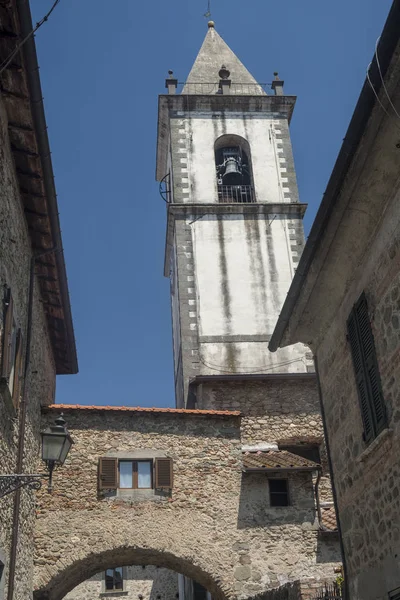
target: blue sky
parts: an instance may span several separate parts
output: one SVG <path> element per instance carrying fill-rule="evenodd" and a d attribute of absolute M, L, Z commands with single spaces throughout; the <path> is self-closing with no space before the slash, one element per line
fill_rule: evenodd
<path fill-rule="evenodd" d="M 58 377 L 56 401 L 64 403 L 158 406 L 174 406 L 169 284 L 162 271 L 165 234 L 165 205 L 159 196 L 154 174 L 158 94 L 164 93 L 164 78 L 171 68 L 181 82 L 185 79 L 207 31 L 206 0 L 112 0 L 62 0 L 38 34 L 36 40 L 55 175 L 80 368 L 79 375 Z M 291 130 L 301 201 L 309 204 L 304 226 L 307 234 L 323 194 L 374 51 L 375 42 L 382 29 L 392 0 L 337 0 L 333 3 L 320 0 L 246 0 L 212 0 L 212 11 L 217 30 L 259 82 L 271 81 L 275 69 L 285 81 L 285 93 L 298 95 Z M 34 22 L 43 16 L 51 5 L 51 0 L 30 0 Z"/>

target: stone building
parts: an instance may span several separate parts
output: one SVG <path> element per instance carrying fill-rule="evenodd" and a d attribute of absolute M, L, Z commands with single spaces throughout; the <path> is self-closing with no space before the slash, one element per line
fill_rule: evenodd
<path fill-rule="evenodd" d="M 337 535 L 320 521 L 315 500 L 317 463 L 285 450 L 280 451 L 271 443 L 265 442 L 263 447 L 275 448 L 267 452 L 252 452 L 251 435 L 246 435 L 246 422 L 250 432 L 254 427 L 254 417 L 247 418 L 237 411 L 55 405 L 43 409 L 43 425 L 52 422 L 60 410 L 64 412 L 74 443 L 63 469 L 55 473 L 53 495 L 39 491 L 35 538 L 35 599 L 57 600 L 73 590 L 86 579 L 109 568 L 133 565 L 152 565 L 174 570 L 187 578 L 179 584 L 180 597 L 185 597 L 183 586 L 188 590 L 188 579 L 198 583 L 215 598 L 246 598 L 291 582 L 332 580 L 339 559 Z M 266 441 L 275 417 L 260 419 L 260 427 L 264 429 Z M 303 431 L 300 420 L 293 415 L 293 432 Z"/>
<path fill-rule="evenodd" d="M 383 31 L 326 191 L 270 344 L 272 350 L 298 342 L 308 343 L 315 357 L 319 376 L 326 436 L 334 475 L 339 520 L 344 550 L 344 565 L 350 600 L 380 600 L 400 597 L 400 397 L 399 392 L 400 370 L 400 126 L 400 1 L 395 0 Z"/>
<path fill-rule="evenodd" d="M 133 566 L 112 568 L 102 572 L 98 573 L 78 586 L 71 592 L 65 596 L 65 600 L 94 600 L 101 597 L 108 592 L 110 593 L 124 592 L 124 597 L 128 600 L 175 600 L 179 597 L 178 584 L 178 574 L 170 570 L 149 565 L 142 565 L 138 566 Z"/>
<path fill-rule="evenodd" d="M 300 598 L 321 581 L 334 579 L 340 556 L 312 355 L 302 343 L 282 350 L 278 356 L 268 351 L 268 343 L 304 244 L 302 222 L 305 206 L 299 202 L 289 131 L 295 98 L 283 94 L 283 82 L 276 75 L 270 95 L 257 83 L 209 22 L 208 33 L 181 94 L 171 72 L 166 82 L 168 93 L 159 97 L 157 177 L 164 185 L 163 195 L 168 204 L 165 273 L 171 280 L 176 409 L 119 407 L 52 406 L 43 410 L 43 425 L 62 409 L 75 442 L 52 497 L 39 502 L 36 536 L 35 599 L 58 600 L 69 592 L 77 599 L 76 585 L 102 571 L 134 565 L 153 565 L 179 572 L 179 599 L 190 600 L 207 591 L 215 598 L 246 598 L 270 591 L 289 586 Z M 68 530 L 60 531 L 60 522 L 68 524 Z"/>
<path fill-rule="evenodd" d="M 32 28 L 28 3 L 0 2 L 0 63 L 2 67 L 0 80 L 0 361 L 0 475 L 34 473 L 40 444 L 41 406 L 54 402 L 56 374 L 68 374 L 77 372 L 77 362 L 55 189 L 33 36 L 7 64 L 7 60 L 17 44 Z M 34 492 L 28 489 L 19 489 L 0 498 L 0 598 L 25 599 L 31 597 L 33 569 Z M 1 496 L 10 490 L 10 481 L 0 481 Z"/>

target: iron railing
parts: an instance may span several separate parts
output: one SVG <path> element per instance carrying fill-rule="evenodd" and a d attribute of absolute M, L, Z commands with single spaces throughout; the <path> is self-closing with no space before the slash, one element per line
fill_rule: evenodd
<path fill-rule="evenodd" d="M 178 85 L 178 93 L 193 95 L 208 95 L 221 94 L 219 82 L 202 83 L 180 82 Z M 230 87 L 230 93 L 233 95 L 262 95 L 267 92 L 266 88 L 272 85 L 270 83 L 232 83 Z"/>
<path fill-rule="evenodd" d="M 313 599 L 314 600 L 345 600 L 343 586 L 335 583 L 329 585 L 327 584 L 317 592 Z"/>
<path fill-rule="evenodd" d="M 218 203 L 252 203 L 256 201 L 253 189 L 250 185 L 240 185 L 234 186 L 222 185 L 218 185 Z"/>

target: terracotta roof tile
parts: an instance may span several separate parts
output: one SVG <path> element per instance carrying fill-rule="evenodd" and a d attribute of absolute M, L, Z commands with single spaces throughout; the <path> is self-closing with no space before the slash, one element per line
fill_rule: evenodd
<path fill-rule="evenodd" d="M 75 410 L 110 411 L 122 411 L 148 413 L 163 413 L 196 415 L 213 416 L 219 416 L 236 417 L 241 415 L 240 411 L 225 411 L 209 410 L 187 409 L 166 408 L 158 407 L 137 407 L 115 406 L 107 406 L 81 405 L 53 404 L 43 408 L 44 411 L 51 410 L 64 411 Z"/>
<path fill-rule="evenodd" d="M 321 517 L 322 525 L 325 530 L 332 531 L 337 531 L 337 521 L 336 517 L 335 508 L 332 506 L 327 508 L 323 507 L 321 509 Z"/>
<path fill-rule="evenodd" d="M 258 470 L 273 471 L 299 469 L 304 470 L 315 470 L 319 468 L 319 464 L 292 453 L 284 450 L 270 451 L 246 452 L 243 455 L 243 466 L 244 470 Z"/>

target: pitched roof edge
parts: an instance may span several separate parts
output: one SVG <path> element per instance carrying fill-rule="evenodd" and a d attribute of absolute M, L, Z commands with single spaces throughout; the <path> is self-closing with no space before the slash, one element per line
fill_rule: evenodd
<path fill-rule="evenodd" d="M 329 221 L 342 185 L 351 165 L 356 152 L 364 134 L 368 121 L 377 102 L 376 97 L 367 79 L 366 78 L 362 89 L 324 194 L 286 298 L 268 346 L 270 351 L 275 352 L 280 346 L 286 333 L 291 315 L 300 296 L 304 283 Z M 377 49 L 380 60 L 381 73 L 384 78 L 391 62 L 395 50 L 400 38 L 400 29 L 397 25 L 400 21 L 400 0 L 394 0 L 381 35 Z M 374 55 L 369 71 L 371 81 L 378 96 L 383 82 L 380 77 L 376 59 L 376 55 Z M 294 342 L 291 340 L 283 342 L 286 346 Z"/>
<path fill-rule="evenodd" d="M 210 410 L 188 409 L 183 409 L 160 407 L 137 407 L 115 406 L 107 406 L 81 405 L 53 404 L 42 407 L 42 412 L 67 411 L 87 411 L 110 412 L 135 412 L 150 413 L 173 414 L 225 417 L 241 417 L 241 411 L 226 411 Z"/>
<path fill-rule="evenodd" d="M 30 97 L 31 110 L 43 172 L 43 177 L 45 186 L 54 245 L 59 251 L 55 253 L 59 282 L 63 305 L 62 304 L 68 344 L 68 352 L 70 365 L 69 374 L 74 374 L 78 372 L 78 366 L 77 355 L 68 287 L 66 270 L 62 245 L 61 232 L 51 155 L 46 123 L 35 42 L 33 35 L 26 40 L 22 48 L 23 59 L 26 67 L 26 74 Z M 22 36 L 23 40 L 32 30 L 33 26 L 29 3 L 27 0 L 17 0 L 17 8 Z"/>

